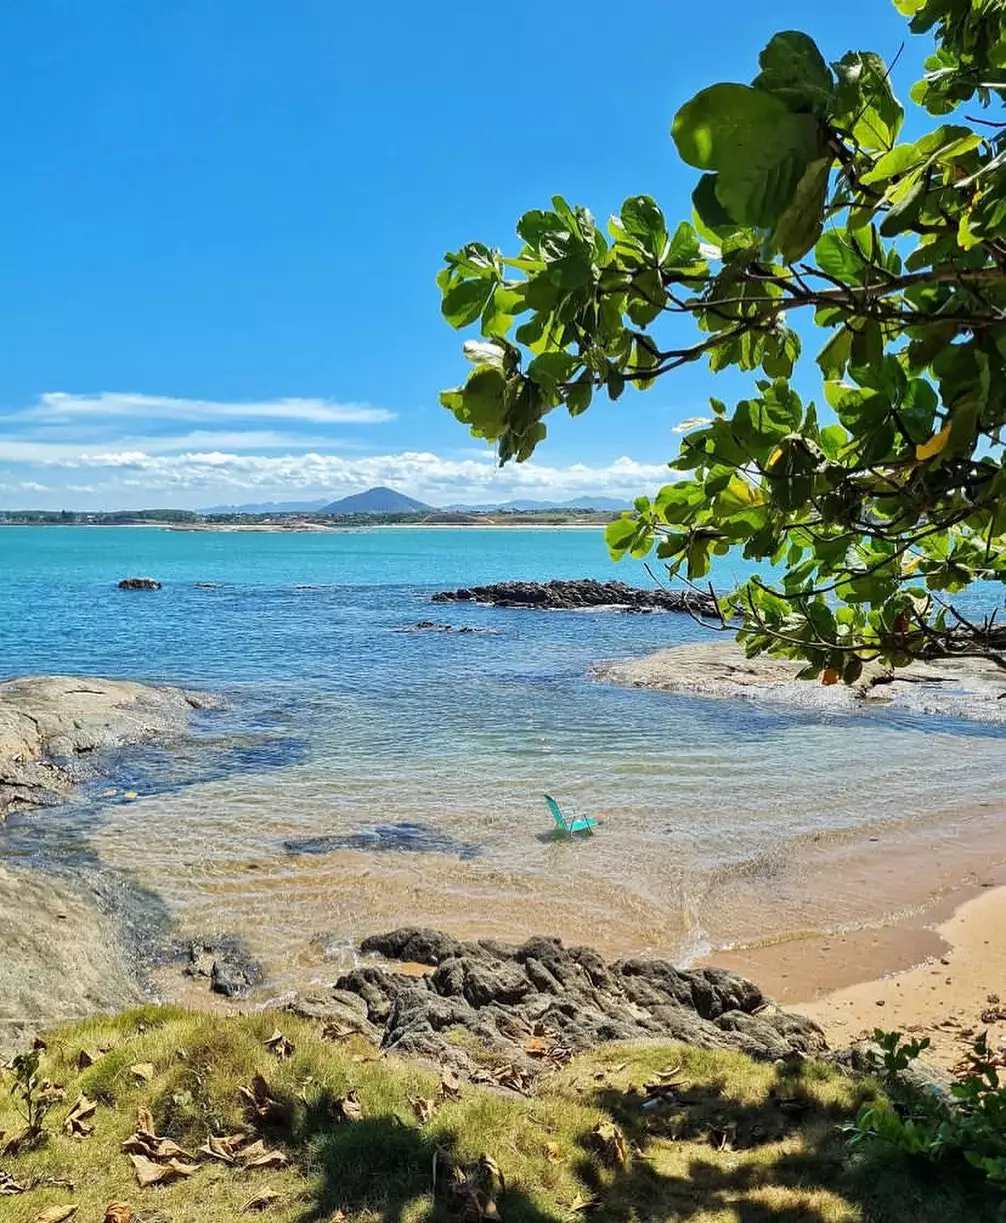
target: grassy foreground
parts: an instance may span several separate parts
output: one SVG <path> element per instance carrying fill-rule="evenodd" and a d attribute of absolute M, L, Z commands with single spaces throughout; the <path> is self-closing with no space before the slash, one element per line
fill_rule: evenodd
<path fill-rule="evenodd" d="M 0 1157 L 0 1196 L 11 1183 L 26 1190 L 0 1197 L 0 1218 L 9 1223 L 73 1219 L 75 1223 L 101 1223 L 111 1202 L 130 1206 L 107 1217 L 117 1223 L 213 1223 L 255 1216 L 277 1223 L 346 1220 L 502 1219 L 506 1223 L 585 1219 L 685 1221 L 689 1223 L 952 1223 L 995 1219 L 999 1198 L 983 1186 L 876 1149 L 851 1152 L 839 1128 L 874 1091 L 815 1064 L 788 1069 L 757 1064 L 741 1055 L 653 1045 L 611 1045 L 578 1058 L 541 1080 L 533 1098 L 456 1083 L 416 1065 L 385 1057 L 360 1040 L 323 1040 L 318 1026 L 282 1014 L 223 1019 L 171 1009 L 145 1008 L 53 1032 L 41 1070 L 66 1096 L 48 1115 L 46 1140 Z M 184 1147 L 175 1181 L 142 1188 L 124 1145 L 137 1129 Z M 7 1091 L 0 1085 L 0 1148 L 24 1127 Z M 81 1095 L 97 1105 L 81 1122 L 86 1135 L 71 1136 L 63 1122 Z M 165 1144 L 146 1172 L 166 1166 L 173 1145 Z M 278 1026 L 287 1041 L 267 1045 Z M 208 1141 L 242 1134 L 230 1144 Z M 53 1208 L 78 1206 L 71 1216 Z M 198 1148 L 217 1146 L 217 1158 Z"/>

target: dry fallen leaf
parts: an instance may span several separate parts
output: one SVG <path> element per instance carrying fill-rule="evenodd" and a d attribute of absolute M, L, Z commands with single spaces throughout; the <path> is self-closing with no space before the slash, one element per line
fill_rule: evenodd
<path fill-rule="evenodd" d="M 139 1106 L 137 1113 L 137 1123 L 136 1128 L 138 1133 L 154 1135 L 154 1125 L 152 1115 L 149 1109 L 145 1106 Z"/>
<path fill-rule="evenodd" d="M 432 1099 L 420 1097 L 413 1097 L 411 1095 L 408 1099 L 414 1113 L 420 1124 L 425 1124 L 433 1117 L 435 1109 L 435 1103 Z"/>
<path fill-rule="evenodd" d="M 276 1100 L 270 1093 L 268 1085 L 260 1074 L 255 1074 L 251 1087 L 241 1087 L 237 1090 L 245 1102 L 246 1110 L 251 1118 L 276 1127 L 291 1128 L 294 1120 L 293 1103 Z"/>
<path fill-rule="evenodd" d="M 257 1194 L 246 1202 L 241 1208 L 242 1213 L 247 1212 L 263 1210 L 267 1208 L 280 1199 L 280 1194 L 274 1190 L 266 1189 Z"/>
<path fill-rule="evenodd" d="M 599 1204 L 598 1199 L 591 1197 L 586 1197 L 578 1193 L 569 1205 L 569 1210 L 574 1213 L 586 1212 L 591 1211 L 597 1208 Z"/>
<path fill-rule="evenodd" d="M 627 1144 L 624 1136 L 617 1126 L 608 1121 L 597 1126 L 587 1137 L 587 1142 L 604 1163 L 615 1166 L 624 1166 L 628 1161 L 629 1154 Z"/>
<path fill-rule="evenodd" d="M 289 1166 L 289 1159 L 285 1154 L 277 1150 L 268 1150 L 242 1163 L 245 1169 L 281 1169 Z"/>
<path fill-rule="evenodd" d="M 130 1204 L 122 1202 L 112 1202 L 107 1205 L 103 1223 L 131 1223 L 134 1217 L 132 1208 Z"/>
<path fill-rule="evenodd" d="M 35 1217 L 33 1223 L 65 1223 L 76 1215 L 79 1208 L 77 1204 L 69 1204 L 62 1206 L 53 1206 L 44 1210 Z"/>
<path fill-rule="evenodd" d="M 333 1104 L 333 1113 L 336 1120 L 346 1122 L 355 1122 L 362 1119 L 362 1109 L 357 1092 L 353 1089 L 344 1097 L 335 1100 Z"/>
<path fill-rule="evenodd" d="M 97 1107 L 97 1102 L 88 1099 L 85 1095 L 81 1094 L 68 1112 L 63 1125 L 64 1130 L 73 1137 L 85 1137 L 92 1132 L 94 1127 L 86 1124 L 86 1119 L 93 1115 Z"/>
<path fill-rule="evenodd" d="M 557 1144 L 550 1142 L 545 1145 L 545 1152 L 547 1160 L 552 1163 L 562 1163 L 565 1159 L 565 1154 Z"/>
<path fill-rule="evenodd" d="M 26 1187 L 14 1181 L 13 1177 L 8 1172 L 0 1171 L 0 1196 L 14 1196 L 26 1192 Z"/>
<path fill-rule="evenodd" d="M 461 1092 L 461 1081 L 459 1076 L 453 1068 L 447 1067 L 442 1071 L 439 1089 L 441 1097 L 445 1099 L 459 1099 Z"/>
<path fill-rule="evenodd" d="M 138 1063 L 133 1065 L 129 1068 L 132 1074 L 139 1080 L 143 1082 L 147 1082 L 154 1076 L 155 1068 L 152 1063 Z"/>
<path fill-rule="evenodd" d="M 248 1140 L 248 1134 L 236 1134 L 222 1137 L 210 1135 L 206 1144 L 199 1148 L 200 1153 L 228 1164 L 234 1164 L 236 1155 Z"/>
<path fill-rule="evenodd" d="M 270 1038 L 266 1040 L 265 1045 L 270 1051 L 281 1060 L 288 1060 L 293 1054 L 295 1050 L 294 1046 L 280 1030 L 276 1028 Z"/>
<path fill-rule="evenodd" d="M 82 1070 L 88 1068 L 94 1064 L 97 1059 L 98 1055 L 86 1049 L 81 1049 L 77 1056 L 76 1063 L 78 1069 Z"/>
<path fill-rule="evenodd" d="M 198 1165 L 184 1164 L 173 1158 L 164 1164 L 158 1164 L 142 1155 L 130 1154 L 130 1158 L 134 1166 L 139 1184 L 142 1188 L 161 1183 L 168 1183 L 191 1176 L 198 1170 Z"/>
<path fill-rule="evenodd" d="M 467 1181 L 464 1181 L 453 1186 L 453 1193 L 460 1207 L 462 1223 L 482 1223 L 486 1220 L 497 1222 L 500 1218 L 495 1202 L 485 1191 Z"/>

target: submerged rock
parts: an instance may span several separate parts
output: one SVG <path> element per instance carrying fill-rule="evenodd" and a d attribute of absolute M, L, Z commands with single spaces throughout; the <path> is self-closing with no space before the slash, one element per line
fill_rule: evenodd
<path fill-rule="evenodd" d="M 131 682 L 83 677 L 44 676 L 15 679 L 0 683 L 0 823 L 9 812 L 46 806 L 69 796 L 81 780 L 96 771 L 89 757 L 94 752 L 147 741 L 162 735 L 183 731 L 193 710 L 214 707 L 217 703 L 209 696 L 167 687 L 155 687 Z"/>
<path fill-rule="evenodd" d="M 448 834 L 427 825 L 408 822 L 400 822 L 392 825 L 377 825 L 344 834 L 289 839 L 283 842 L 284 851 L 291 854 L 325 854 L 348 849 L 384 852 L 439 853 L 469 860 L 478 856 L 483 848 L 477 844 L 460 841 Z"/>
<path fill-rule="evenodd" d="M 498 607 L 550 610 L 579 610 L 591 608 L 614 608 L 634 612 L 691 612 L 712 616 L 716 611 L 714 600 L 709 596 L 688 590 L 641 589 L 619 582 L 603 582 L 591 579 L 555 581 L 542 582 L 506 582 L 470 588 L 439 592 L 432 597 L 433 603 L 452 603 L 463 602 L 487 604 Z"/>
<path fill-rule="evenodd" d="M 552 1050 L 563 1056 L 609 1041 L 648 1038 L 676 1041 L 699 1047 L 738 1049 L 763 1060 L 821 1053 L 827 1048 L 822 1030 L 811 1020 L 776 1009 L 753 983 L 726 970 L 679 970 L 666 961 L 634 958 L 608 964 L 590 947 L 565 947 L 558 938 L 536 937 L 517 947 L 487 939 L 465 943 L 433 929 L 407 927 L 363 940 L 360 951 L 380 955 L 386 960 L 423 965 L 433 970 L 417 976 L 374 963 L 361 966 L 337 980 L 333 993 L 343 1006 L 348 994 L 365 1003 L 367 1022 L 381 1032 L 382 1048 L 455 1065 L 473 1075 L 480 1071 L 451 1030 L 464 1029 L 521 1076 L 531 1077 L 543 1068 L 543 1051 Z"/>
<path fill-rule="evenodd" d="M 493 629 L 465 625 L 455 626 L 447 623 L 423 620 L 413 624 L 400 627 L 394 631 L 408 633 L 426 631 L 449 633 L 454 633 L 463 635 L 493 633 Z"/>
<path fill-rule="evenodd" d="M 158 590 L 162 589 L 162 583 L 150 577 L 131 577 L 119 580 L 118 587 L 121 590 Z"/>
<path fill-rule="evenodd" d="M 189 962 L 184 971 L 189 977 L 209 979 L 211 991 L 227 997 L 239 997 L 261 981 L 263 975 L 260 965 L 247 953 L 239 939 L 232 936 L 224 936 L 210 943 L 194 942 L 190 944 L 188 952 Z"/>

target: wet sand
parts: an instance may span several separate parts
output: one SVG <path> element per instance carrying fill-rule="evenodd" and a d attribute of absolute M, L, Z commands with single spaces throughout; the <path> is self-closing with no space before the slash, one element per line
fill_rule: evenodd
<path fill-rule="evenodd" d="M 1006 887 L 997 887 L 967 901 L 932 931 L 944 944 L 939 955 L 932 955 L 912 969 L 845 988 L 796 1008 L 816 1019 L 824 1027 L 832 1046 L 843 1046 L 878 1027 L 930 1038 L 931 1047 L 926 1057 L 948 1068 L 960 1060 L 978 1034 L 987 1029 L 993 1048 L 1006 1040 L 1006 931 Z"/>

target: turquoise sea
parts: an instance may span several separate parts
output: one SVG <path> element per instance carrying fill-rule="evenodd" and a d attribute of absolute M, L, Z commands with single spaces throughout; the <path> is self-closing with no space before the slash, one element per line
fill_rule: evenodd
<path fill-rule="evenodd" d="M 274 988 L 328 977 L 362 933 L 412 921 L 505 938 L 545 930 L 614 951 L 655 950 L 684 959 L 718 946 L 766 942 L 802 931 L 880 922 L 895 908 L 921 904 L 970 868 L 967 847 L 993 854 L 1006 768 L 1001 728 L 879 712 L 826 715 L 612 687 L 589 678 L 591 663 L 697 639 L 702 631 L 685 616 L 526 612 L 428 603 L 436 589 L 505 579 L 597 576 L 647 583 L 642 566 L 613 565 L 594 530 L 385 529 L 319 534 L 222 533 L 69 527 L 0 529 L 0 672 L 100 674 L 179 684 L 224 693 L 227 709 L 199 716 L 194 743 L 125 752 L 109 763 L 109 777 L 77 803 L 12 819 L 0 833 L 0 856 L 23 865 L 93 871 L 133 887 L 177 934 L 240 933 L 266 965 Z M 571 808 L 603 816 L 601 834 L 584 844 L 555 844 L 541 795 L 546 789 Z M 896 842 L 909 860 L 942 866 L 911 881 L 895 860 L 883 890 L 871 853 Z M 400 631 L 423 618 L 490 631 L 468 634 Z M 153 575 L 165 584 L 158 593 L 120 593 L 119 577 Z"/>

